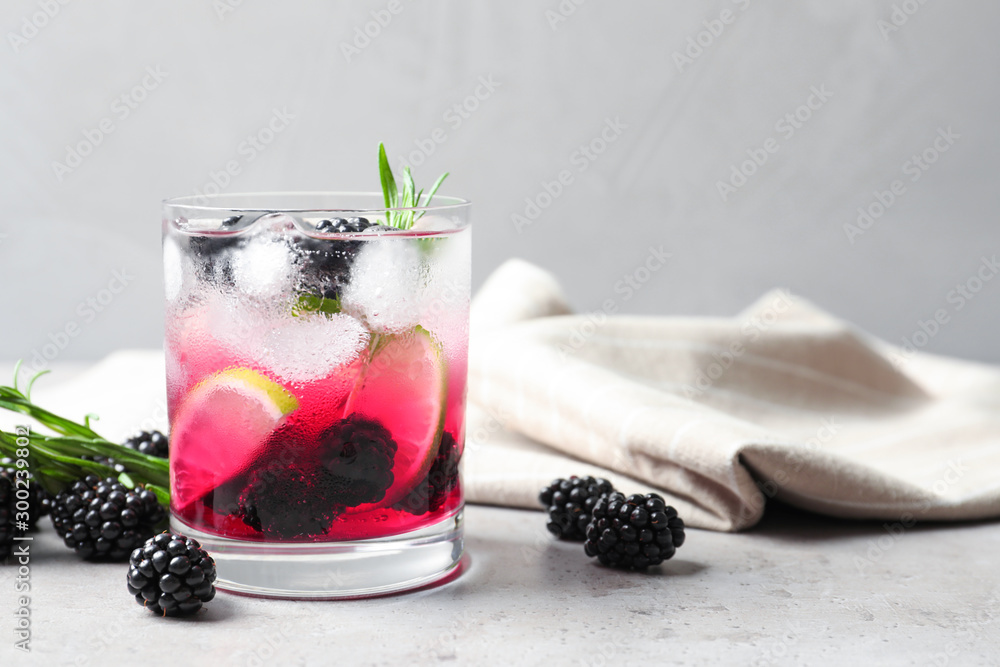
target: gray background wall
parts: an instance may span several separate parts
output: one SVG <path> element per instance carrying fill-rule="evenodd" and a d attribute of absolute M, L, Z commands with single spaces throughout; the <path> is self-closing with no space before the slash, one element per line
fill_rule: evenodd
<path fill-rule="evenodd" d="M 118 347 L 158 346 L 162 328 L 159 235 L 159 199 L 201 189 L 232 160 L 240 168 L 225 190 L 378 189 L 374 147 L 385 140 L 395 161 L 440 129 L 445 139 L 416 169 L 418 181 L 430 182 L 444 169 L 453 173 L 444 191 L 475 201 L 475 284 L 507 257 L 520 256 L 555 271 L 579 309 L 593 309 L 613 297 L 626 313 L 733 314 L 770 287 L 785 286 L 893 343 L 920 331 L 920 323 L 943 309 L 948 317 L 924 349 L 999 362 L 1000 280 L 985 281 L 971 300 L 956 296 L 956 285 L 975 282 L 982 258 L 1000 250 L 997 110 L 1000 55 L 1000 3 L 980 1 L 844 0 L 660 2 L 540 1 L 417 2 L 367 2 L 180 0 L 169 2 L 7 0 L 0 11 L 0 314 L 0 358 L 30 357 L 53 339 L 66 342 L 60 360 L 96 358 Z M 671 258 L 628 301 L 614 286 L 661 244 Z M 846 226 L 898 179 L 904 188 L 883 216 L 851 240 Z M 773 155 L 723 201 L 717 185 L 770 138 Z M 511 221 L 565 169 L 573 181 L 527 226 Z M 960 135 L 915 182 L 906 162 L 932 145 L 940 127 Z M 792 134 L 775 123 L 805 103 L 814 87 L 831 93 Z M 578 147 L 599 137 L 608 119 L 618 119 L 621 130 L 594 161 L 580 160 Z M 67 162 L 67 148 L 97 137 L 102 122 L 111 132 L 69 173 L 53 165 Z M 276 109 L 292 117 L 259 153 L 240 144 L 269 125 Z M 145 85 L 131 108 L 119 97 Z M 448 110 L 463 102 L 470 109 L 463 118 Z M 375 38 L 354 40 L 367 27 Z M 388 24 L 374 28 L 372 11 Z"/>

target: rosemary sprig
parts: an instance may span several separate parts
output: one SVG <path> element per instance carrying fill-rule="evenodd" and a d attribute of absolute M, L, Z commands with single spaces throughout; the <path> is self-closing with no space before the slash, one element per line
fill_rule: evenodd
<path fill-rule="evenodd" d="M 153 491 L 162 505 L 169 506 L 169 463 L 164 459 L 153 457 L 104 439 L 90 427 L 91 415 L 87 415 L 82 424 L 60 416 L 33 403 L 30 398 L 31 387 L 44 372 L 34 375 L 23 393 L 18 386 L 19 363 L 15 371 L 14 386 L 0 386 L 0 408 L 28 416 L 57 434 L 49 435 L 32 430 L 12 432 L 0 429 L 0 454 L 16 460 L 25 460 L 32 478 L 54 495 L 90 473 L 103 477 L 116 477 L 127 488 L 145 487 Z M 104 463 L 82 458 L 82 457 L 111 458 L 126 469 L 120 473 Z M 28 446 L 24 446 L 26 437 Z"/>
<path fill-rule="evenodd" d="M 391 210 L 395 209 L 411 209 L 416 207 L 429 205 L 433 197 L 449 174 L 448 171 L 441 175 L 425 196 L 423 189 L 417 190 L 409 167 L 405 165 L 402 175 L 402 190 L 399 189 L 387 157 L 384 144 L 379 143 L 379 166 L 380 178 L 386 210 L 386 220 L 387 224 L 398 229 L 410 229 L 426 212 L 409 210 Z"/>

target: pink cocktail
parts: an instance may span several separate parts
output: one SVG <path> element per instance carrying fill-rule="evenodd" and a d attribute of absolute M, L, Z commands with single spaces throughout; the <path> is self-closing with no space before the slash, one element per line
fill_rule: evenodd
<path fill-rule="evenodd" d="M 436 206 L 409 213 L 418 220 L 406 231 L 388 227 L 379 195 L 301 194 L 223 195 L 203 201 L 185 197 L 165 203 L 164 244 L 167 301 L 166 358 L 171 437 L 171 502 L 174 527 L 198 538 L 216 553 L 221 586 L 245 592 L 295 597 L 340 597 L 380 593 L 420 586 L 451 573 L 460 559 L 462 494 L 459 465 L 463 447 L 468 333 L 470 234 L 467 202 L 438 197 Z"/>

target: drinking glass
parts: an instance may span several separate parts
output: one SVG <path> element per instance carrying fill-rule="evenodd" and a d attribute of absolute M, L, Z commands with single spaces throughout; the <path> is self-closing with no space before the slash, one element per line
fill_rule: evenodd
<path fill-rule="evenodd" d="M 362 597 L 421 587 L 453 574 L 461 560 L 463 497 L 458 465 L 463 451 L 469 317 L 471 234 L 468 201 L 436 196 L 432 206 L 386 210 L 382 194 L 302 192 L 180 197 L 163 202 L 163 242 L 166 301 L 166 375 L 170 424 L 171 528 L 200 541 L 216 558 L 220 588 L 253 595 L 300 598 Z"/>

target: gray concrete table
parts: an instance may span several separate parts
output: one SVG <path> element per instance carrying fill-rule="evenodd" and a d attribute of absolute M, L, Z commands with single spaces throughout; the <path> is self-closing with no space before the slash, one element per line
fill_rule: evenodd
<path fill-rule="evenodd" d="M 790 664 L 995 665 L 1000 661 L 1000 581 L 995 570 L 1000 548 L 1000 525 L 995 523 L 919 526 L 897 533 L 879 524 L 830 520 L 774 505 L 759 528 L 739 535 L 692 530 L 675 559 L 646 574 L 607 570 L 584 556 L 579 544 L 555 542 L 546 532 L 542 513 L 477 506 L 467 508 L 468 566 L 460 577 L 440 587 L 383 598 L 338 602 L 300 602 L 247 598 L 221 593 L 194 619 L 159 619 L 135 604 L 125 589 L 126 565 L 81 563 L 56 539 L 47 521 L 32 546 L 31 569 L 32 652 L 26 656 L 11 649 L 16 568 L 0 567 L 0 665 L 250 665 L 547 664 L 602 665 Z"/>

